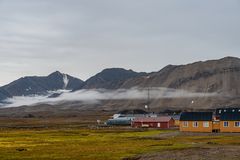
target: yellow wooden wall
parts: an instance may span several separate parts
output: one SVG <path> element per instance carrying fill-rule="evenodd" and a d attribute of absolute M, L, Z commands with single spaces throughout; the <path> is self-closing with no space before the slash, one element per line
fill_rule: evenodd
<path fill-rule="evenodd" d="M 174 125 L 178 127 L 180 125 L 180 121 L 179 120 L 175 120 L 174 123 Z"/>
<path fill-rule="evenodd" d="M 208 121 L 209 123 L 209 127 L 203 127 L 203 122 L 208 122 L 206 121 L 198 121 L 198 127 L 193 127 L 193 122 L 196 122 L 194 121 L 188 121 L 188 127 L 183 127 L 183 125 L 184 121 L 180 121 L 180 131 L 185 132 L 212 132 L 212 121 Z"/>
<path fill-rule="evenodd" d="M 240 127 L 235 127 L 234 125 L 235 121 L 228 121 L 229 125 L 228 127 L 224 127 L 224 122 L 226 121 L 221 121 L 220 124 L 220 132 L 240 132 Z"/>

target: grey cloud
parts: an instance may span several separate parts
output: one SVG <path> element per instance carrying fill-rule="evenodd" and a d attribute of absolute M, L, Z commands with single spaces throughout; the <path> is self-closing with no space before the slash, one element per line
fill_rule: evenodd
<path fill-rule="evenodd" d="M 7 108 L 12 107 L 17 107 L 25 105 L 28 106 L 33 106 L 39 104 L 59 104 L 63 102 L 67 102 L 76 101 L 81 102 L 86 104 L 93 103 L 100 103 L 101 100 L 118 100 L 122 99 L 129 100 L 143 99 L 147 99 L 148 95 L 148 89 L 146 88 L 133 88 L 129 89 L 107 90 L 103 89 L 89 90 L 81 90 L 74 92 L 69 91 L 65 90 L 61 90 L 53 92 L 51 92 L 47 95 L 43 96 L 36 95 L 28 96 L 22 96 L 10 98 L 6 100 L 7 104 L 8 105 L 3 105 L 1 106 Z M 150 98 L 152 99 L 171 98 L 189 98 L 204 97 L 208 97 L 221 96 L 220 94 L 214 93 L 196 93 L 183 90 L 179 90 L 168 88 L 151 88 L 150 93 Z M 47 98 L 53 93 L 62 93 L 59 97 L 55 98 Z"/>

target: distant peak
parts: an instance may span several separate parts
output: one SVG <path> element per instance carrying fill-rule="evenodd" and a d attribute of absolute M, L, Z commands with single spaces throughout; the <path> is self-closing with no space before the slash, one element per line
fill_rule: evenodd
<path fill-rule="evenodd" d="M 52 73 L 48 76 L 59 75 L 63 75 L 65 74 L 60 72 L 60 71 L 56 71 Z"/>
<path fill-rule="evenodd" d="M 131 69 L 119 68 L 108 68 L 103 70 L 102 69 L 102 73 L 111 72 L 131 72 L 135 73 L 136 72 Z"/>
<path fill-rule="evenodd" d="M 52 73 L 54 74 L 63 74 L 59 71 L 55 71 L 55 72 Z"/>
<path fill-rule="evenodd" d="M 116 71 L 127 70 L 123 68 L 107 68 L 102 71 L 113 71 L 111 70 Z"/>

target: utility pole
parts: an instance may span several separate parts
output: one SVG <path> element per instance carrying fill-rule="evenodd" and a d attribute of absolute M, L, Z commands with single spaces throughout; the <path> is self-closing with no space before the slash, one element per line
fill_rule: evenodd
<path fill-rule="evenodd" d="M 149 113 L 150 109 L 150 87 L 148 87 L 147 92 L 147 102 L 145 106 L 145 109 L 147 109 Z"/>
<path fill-rule="evenodd" d="M 147 85 L 148 86 L 147 91 L 147 103 L 145 105 L 145 110 L 146 108 L 149 113 L 150 109 L 150 87 L 151 86 Z M 147 82 L 150 77 L 151 76 L 148 76 L 144 78 L 148 79 L 147 80 Z"/>

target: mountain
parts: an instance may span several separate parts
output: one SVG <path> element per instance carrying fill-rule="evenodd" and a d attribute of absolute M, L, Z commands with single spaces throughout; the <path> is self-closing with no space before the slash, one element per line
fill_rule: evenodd
<path fill-rule="evenodd" d="M 215 92 L 233 95 L 240 95 L 240 85 L 239 81 L 240 77 L 240 59 L 233 57 L 226 57 L 219 60 L 213 60 L 202 62 L 196 62 L 191 64 L 183 65 L 175 66 L 177 65 L 169 65 L 164 68 L 158 72 L 152 73 L 145 77 L 139 77 L 127 80 L 121 87 L 123 88 L 127 88 L 135 86 L 142 87 L 162 87 L 178 89 L 182 89 L 194 92 Z"/>
<path fill-rule="evenodd" d="M 239 81 L 240 77 L 240 59 L 235 57 L 227 57 L 217 60 L 210 60 L 202 62 L 202 61 L 189 64 L 185 65 L 169 65 L 157 72 L 151 73 L 146 76 L 138 77 L 126 80 L 120 88 L 143 87 L 163 87 L 167 88 L 180 89 L 192 92 L 200 92 L 205 94 L 210 93 L 215 93 L 218 95 L 214 97 L 206 97 L 172 98 L 152 99 L 150 104 L 151 108 L 159 109 L 162 108 L 189 108 L 191 109 L 196 108 L 200 109 L 207 108 L 215 108 L 221 106 L 240 106 L 240 85 Z M 128 101 L 127 104 L 142 105 L 142 102 L 138 103 L 135 101 Z M 125 104 L 114 103 L 112 100 L 110 104 L 113 107 L 118 105 L 123 106 Z M 109 104 L 105 104 L 106 106 Z"/>
<path fill-rule="evenodd" d="M 142 73 L 135 72 L 131 70 L 127 70 L 120 68 L 108 68 L 110 69 L 106 69 L 99 73 L 89 79 L 84 83 L 82 88 L 85 89 L 94 89 L 98 88 L 111 89 L 117 89 L 121 87 L 125 81 L 134 78 L 141 77 L 147 75 L 147 73 L 141 72 Z"/>
<path fill-rule="evenodd" d="M 33 77 L 24 77 L 17 80 L 11 83 L 0 88 L 0 100 L 6 99 L 6 98 L 14 96 L 20 96 L 25 95 L 23 96 L 30 95 L 41 94 L 45 94 L 49 91 L 53 91 L 61 89 L 73 90 L 77 88 L 83 84 L 83 81 L 79 79 L 73 77 L 66 74 L 61 73 L 58 71 L 55 72 L 45 77 L 31 76 Z"/>
<path fill-rule="evenodd" d="M 4 88 L 0 88 L 0 101 L 10 97 L 12 97 Z"/>
<path fill-rule="evenodd" d="M 148 93 L 145 99 L 129 99 L 107 100 L 103 100 L 96 104 L 88 104 L 77 101 L 71 102 L 64 102 L 64 107 L 67 107 L 68 103 L 72 106 L 77 106 L 80 108 L 88 110 L 90 108 L 95 110 L 116 111 L 127 109 L 144 109 L 145 104 L 148 103 L 151 110 L 156 112 L 167 109 L 173 109 L 177 110 L 182 109 L 205 109 L 229 106 L 240 106 L 240 85 L 239 81 L 240 77 L 240 59 L 235 57 L 226 57 L 218 60 L 201 61 L 184 65 L 169 65 L 157 72 L 147 73 L 142 72 L 138 73 L 131 70 L 127 70 L 120 68 L 112 68 L 106 69 L 92 77 L 85 82 L 65 74 L 59 72 L 55 72 L 46 77 L 24 77 L 0 88 L 0 100 L 8 97 L 35 94 L 44 94 L 48 91 L 63 89 L 67 89 L 75 91 L 81 89 L 127 89 L 135 87 L 144 88 L 150 88 L 150 102 L 148 99 Z M 178 89 L 186 91 L 187 92 L 178 92 L 182 94 L 189 93 L 187 97 L 183 95 L 178 95 L 178 97 L 172 97 L 155 99 L 151 98 L 152 94 L 156 93 L 156 90 L 151 92 L 151 87 L 161 87 L 179 90 Z M 199 97 L 191 97 L 192 92 L 198 92 Z M 49 96 L 49 98 L 59 97 L 59 93 Z"/>

